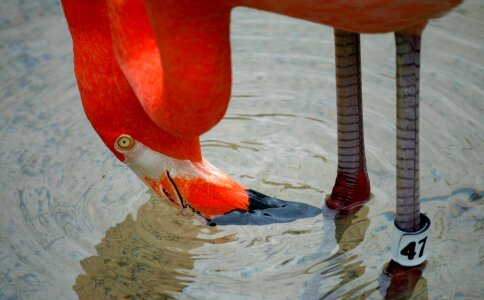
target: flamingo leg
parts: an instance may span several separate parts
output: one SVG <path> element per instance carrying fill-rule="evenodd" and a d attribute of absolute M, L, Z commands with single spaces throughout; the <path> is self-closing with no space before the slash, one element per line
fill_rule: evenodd
<path fill-rule="evenodd" d="M 419 170 L 419 87 L 421 34 L 408 34 L 395 32 L 396 52 L 397 106 L 397 183 L 396 190 L 397 198 L 395 223 L 399 229 L 408 232 L 415 232 L 420 230 Z M 411 296 L 422 275 L 427 263 L 423 262 L 415 266 L 402 266 L 399 262 L 391 260 L 382 272 L 391 277 L 390 284 L 387 289 L 385 299 L 391 299 Z"/>
<path fill-rule="evenodd" d="M 419 229 L 420 213 L 419 184 L 419 83 L 420 61 L 420 50 L 421 38 L 419 35 L 415 35 L 396 33 L 395 38 L 396 42 L 397 84 L 397 191 L 396 225 L 402 230 L 407 231 L 415 231 Z"/>
<path fill-rule="evenodd" d="M 350 210 L 361 205 L 366 202 L 369 197 L 370 191 L 370 185 L 367 173 L 364 144 L 362 106 L 361 68 L 360 53 L 360 38 L 358 34 L 335 29 L 335 54 L 337 97 L 338 146 L 338 166 L 337 177 L 330 197 L 326 202 L 328 207 L 339 210 Z"/>

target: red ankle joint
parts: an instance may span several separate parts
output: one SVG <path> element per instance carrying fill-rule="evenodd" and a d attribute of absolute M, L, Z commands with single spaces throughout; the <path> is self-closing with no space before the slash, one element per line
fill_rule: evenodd
<path fill-rule="evenodd" d="M 338 174 L 330 197 L 326 200 L 326 204 L 329 208 L 344 212 L 355 209 L 363 205 L 368 201 L 370 194 L 370 184 L 368 176 L 365 170 L 362 168 L 358 173 L 356 180 L 344 174 Z"/>

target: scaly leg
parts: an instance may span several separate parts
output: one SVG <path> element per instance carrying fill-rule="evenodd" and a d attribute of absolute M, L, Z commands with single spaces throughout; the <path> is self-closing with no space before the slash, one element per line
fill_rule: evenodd
<path fill-rule="evenodd" d="M 419 170 L 419 86 L 420 52 L 421 37 L 417 34 L 411 34 L 395 33 L 396 49 L 396 59 L 397 69 L 396 73 L 397 87 L 397 192 L 396 218 L 395 223 L 399 229 L 409 232 L 417 232 L 420 228 Z M 391 260 L 388 265 L 384 267 L 384 273 L 391 277 L 390 285 L 387 287 L 385 299 L 406 298 L 410 297 L 413 293 L 416 285 L 419 281 L 426 266 L 426 262 L 410 267 L 401 266 L 398 262 Z"/>
<path fill-rule="evenodd" d="M 420 213 L 419 184 L 419 81 L 420 59 L 420 50 L 421 36 L 414 35 L 395 33 L 396 44 L 397 80 L 397 208 L 396 221 L 397 225 L 401 230 L 408 231 L 415 231 L 419 229 Z"/>
<path fill-rule="evenodd" d="M 342 211 L 347 211 L 362 205 L 368 200 L 370 193 L 370 185 L 366 168 L 363 128 L 362 105 L 361 71 L 360 52 L 360 43 L 359 34 L 357 34 L 335 29 L 335 53 L 337 96 L 338 145 L 338 172 L 331 196 L 326 202 L 328 207 Z"/>

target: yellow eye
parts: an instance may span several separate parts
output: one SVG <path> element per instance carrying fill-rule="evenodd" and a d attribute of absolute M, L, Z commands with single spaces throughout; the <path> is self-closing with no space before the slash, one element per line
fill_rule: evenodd
<path fill-rule="evenodd" d="M 116 141 L 116 146 L 120 148 L 120 150 L 127 150 L 131 149 L 134 145 L 135 143 L 134 139 L 130 136 L 125 134 L 123 134 L 119 136 Z"/>

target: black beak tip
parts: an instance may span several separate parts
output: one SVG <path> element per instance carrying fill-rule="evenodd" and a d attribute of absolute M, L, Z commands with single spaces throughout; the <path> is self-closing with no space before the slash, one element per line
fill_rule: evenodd
<path fill-rule="evenodd" d="M 244 212 L 234 211 L 228 214 L 214 218 L 210 223 L 211 226 L 218 225 L 266 225 L 276 223 L 288 223 L 300 219 L 313 217 L 321 214 L 322 210 L 314 206 L 298 202 L 288 201 L 282 200 L 268 196 L 254 190 L 248 189 L 247 191 L 249 198 L 249 211 Z"/>

